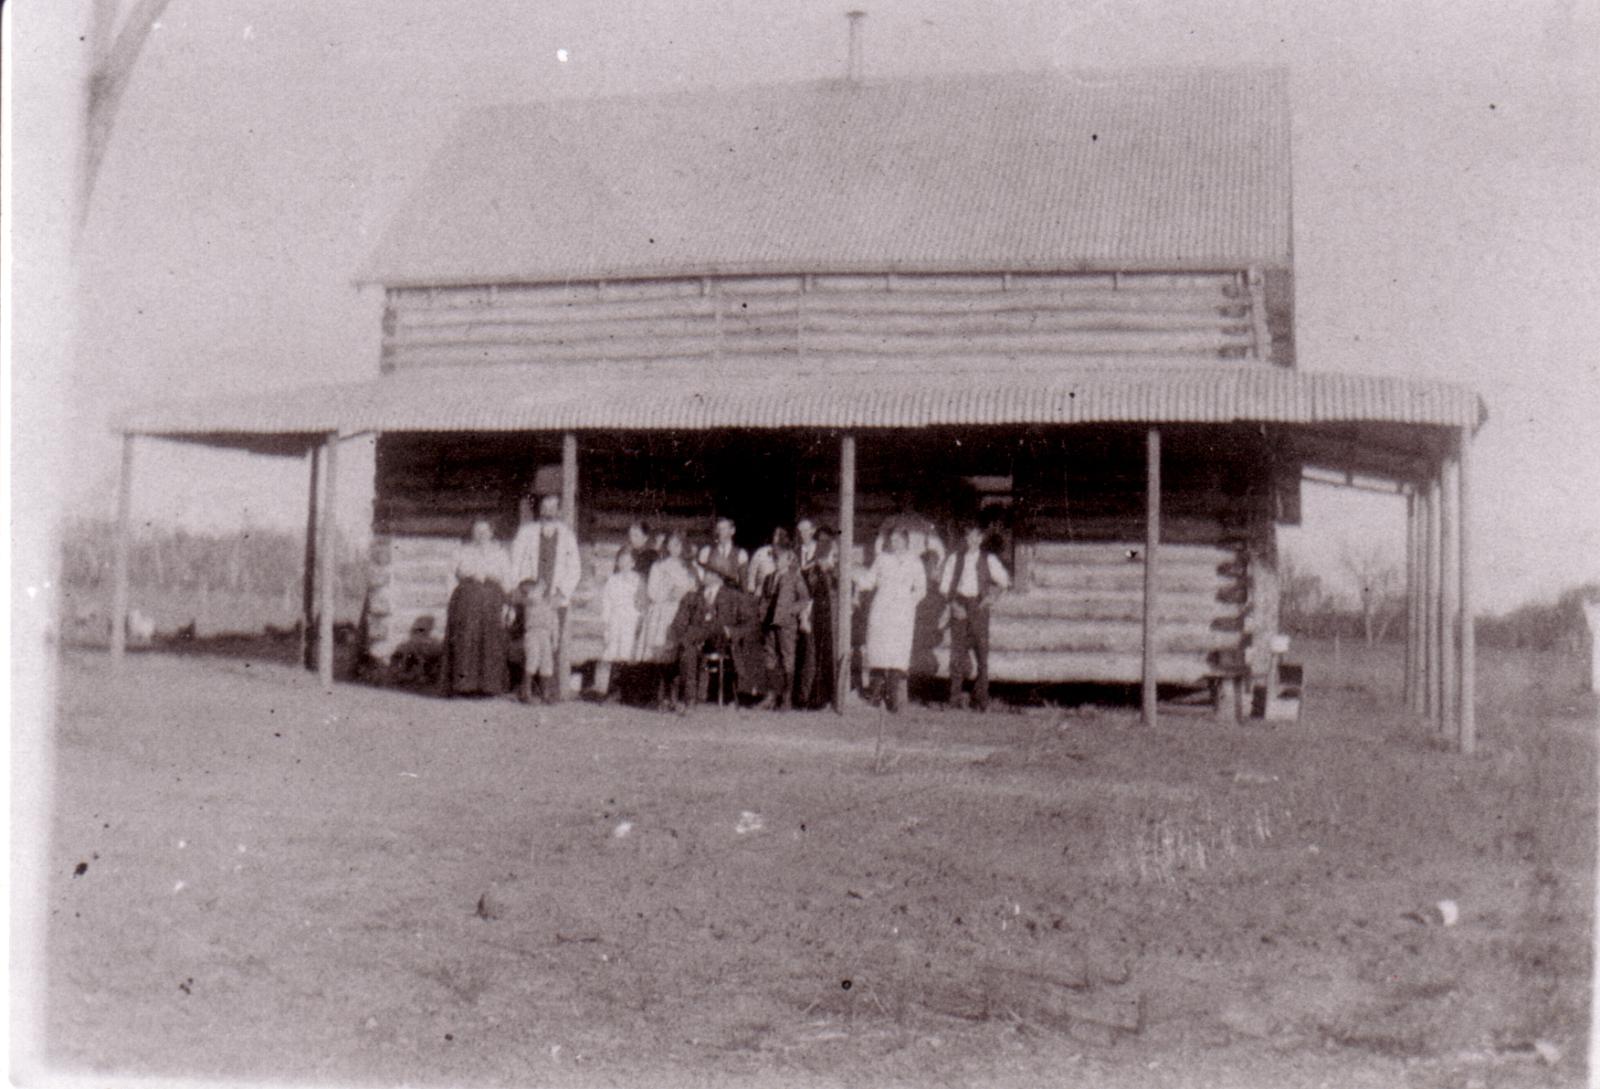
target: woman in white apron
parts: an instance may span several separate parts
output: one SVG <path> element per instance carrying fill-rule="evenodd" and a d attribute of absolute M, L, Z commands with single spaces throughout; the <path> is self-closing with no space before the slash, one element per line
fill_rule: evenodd
<path fill-rule="evenodd" d="M 865 664 L 871 675 L 868 692 L 869 699 L 875 704 L 887 694 L 888 709 L 897 713 L 907 699 L 907 677 L 911 658 L 917 606 L 927 592 L 926 570 L 923 559 L 910 551 L 908 532 L 898 527 L 885 538 L 885 549 L 876 556 L 870 568 L 857 576 L 856 583 L 860 589 L 873 591 L 868 613 Z"/>

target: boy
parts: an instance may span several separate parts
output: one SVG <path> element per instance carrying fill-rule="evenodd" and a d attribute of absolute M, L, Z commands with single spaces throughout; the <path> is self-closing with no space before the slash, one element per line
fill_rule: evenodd
<path fill-rule="evenodd" d="M 555 602 L 546 594 L 542 579 L 524 579 L 518 586 L 524 612 L 523 627 L 524 670 L 517 696 L 520 702 L 531 703 L 534 676 L 541 678 L 541 697 L 544 703 L 555 702 L 554 684 L 559 680 L 555 675 L 556 647 L 560 622 Z"/>

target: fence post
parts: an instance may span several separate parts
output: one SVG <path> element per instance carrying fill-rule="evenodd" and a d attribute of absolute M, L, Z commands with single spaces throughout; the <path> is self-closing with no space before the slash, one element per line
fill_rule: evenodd
<path fill-rule="evenodd" d="M 123 435 L 122 454 L 118 484 L 117 519 L 113 563 L 113 596 L 111 612 L 110 654 L 114 667 L 120 667 L 124 661 L 126 647 L 127 617 L 129 606 L 129 570 L 131 523 L 131 492 L 134 461 L 134 434 L 126 431 Z"/>
<path fill-rule="evenodd" d="M 334 616 L 337 604 L 336 585 L 337 574 L 335 529 L 336 521 L 337 461 L 339 435 L 337 431 L 328 433 L 325 442 L 323 505 L 320 533 L 320 558 L 318 578 L 320 585 L 320 613 L 318 629 L 318 666 L 319 678 L 325 690 L 331 691 L 334 683 Z"/>

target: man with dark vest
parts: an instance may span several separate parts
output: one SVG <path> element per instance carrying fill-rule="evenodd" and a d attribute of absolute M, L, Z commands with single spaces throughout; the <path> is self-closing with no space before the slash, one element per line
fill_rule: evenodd
<path fill-rule="evenodd" d="M 701 569 L 715 569 L 730 590 L 745 585 L 750 559 L 749 554 L 735 543 L 736 526 L 732 518 L 723 516 L 717 518 L 714 525 L 714 542 L 701 548 L 696 556 Z"/>
<path fill-rule="evenodd" d="M 704 653 L 714 650 L 723 656 L 724 669 L 731 659 L 740 691 L 758 696 L 767 687 L 760 638 L 760 608 L 755 598 L 727 582 L 718 566 L 702 568 L 703 585 L 700 590 L 685 595 L 669 629 L 669 638 L 677 650 L 679 668 L 680 710 L 693 706 L 702 700 Z"/>
<path fill-rule="evenodd" d="M 983 548 L 984 532 L 977 524 L 969 524 L 962 547 L 945 558 L 940 580 L 940 591 L 949 603 L 950 637 L 949 702 L 954 707 L 966 706 L 964 689 L 969 652 L 977 665 L 972 704 L 980 711 L 987 709 L 991 610 L 994 599 L 1010 585 L 1010 577 L 1001 561 L 993 552 Z"/>

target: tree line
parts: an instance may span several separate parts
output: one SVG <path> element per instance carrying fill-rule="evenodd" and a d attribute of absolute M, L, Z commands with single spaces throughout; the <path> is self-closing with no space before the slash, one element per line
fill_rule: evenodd
<path fill-rule="evenodd" d="M 1405 639 L 1406 594 L 1403 567 L 1376 547 L 1365 552 L 1348 550 L 1341 555 L 1340 568 L 1348 583 L 1356 588 L 1353 593 L 1331 590 L 1322 574 L 1309 570 L 1300 559 L 1287 551 L 1280 556 L 1280 621 L 1286 633 L 1305 638 L 1359 640 L 1369 645 Z M 1475 628 L 1478 644 L 1491 647 L 1576 652 L 1586 646 L 1587 627 L 1582 608 L 1584 600 L 1600 600 L 1600 582 L 1591 581 L 1566 589 L 1556 600 L 1525 604 L 1503 614 L 1477 617 Z"/>

